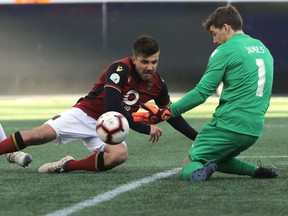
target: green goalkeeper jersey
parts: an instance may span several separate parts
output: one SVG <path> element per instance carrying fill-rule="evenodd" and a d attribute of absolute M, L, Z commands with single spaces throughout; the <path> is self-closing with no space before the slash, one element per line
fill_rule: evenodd
<path fill-rule="evenodd" d="M 205 102 L 207 98 L 213 94 L 222 81 L 224 85 L 218 105 L 213 115 L 211 124 L 235 132 L 255 136 L 260 136 L 263 130 L 265 114 L 269 106 L 272 88 L 274 64 L 273 58 L 270 52 L 262 42 L 245 34 L 235 34 L 226 42 L 218 46 L 216 50 L 211 55 L 206 70 L 202 78 L 196 87 L 183 96 L 180 100 L 170 105 L 170 110 L 173 116 L 177 116 Z"/>

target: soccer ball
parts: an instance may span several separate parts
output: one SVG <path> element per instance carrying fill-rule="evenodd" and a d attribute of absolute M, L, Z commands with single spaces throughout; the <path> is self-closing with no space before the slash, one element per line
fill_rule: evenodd
<path fill-rule="evenodd" d="M 98 118 L 96 127 L 96 131 L 98 135 L 99 138 L 104 142 L 108 144 L 118 144 L 124 141 L 128 135 L 129 131 L 129 124 L 126 118 L 120 113 L 114 111 L 110 111 L 103 114 Z"/>

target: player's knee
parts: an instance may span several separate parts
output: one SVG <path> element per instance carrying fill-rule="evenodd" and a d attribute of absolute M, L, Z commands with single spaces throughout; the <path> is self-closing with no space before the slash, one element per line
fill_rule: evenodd
<path fill-rule="evenodd" d="M 126 147 L 124 148 L 117 148 L 117 151 L 116 151 L 109 155 L 112 157 L 110 157 L 111 163 L 115 165 L 119 165 L 125 162 L 128 158 L 128 151 Z"/>
<path fill-rule="evenodd" d="M 109 147 L 105 149 L 105 151 L 103 155 L 104 165 L 106 170 L 111 169 L 125 162 L 128 158 L 128 150 L 126 146 L 119 144 L 120 145 L 109 146 Z"/>
<path fill-rule="evenodd" d="M 119 149 L 118 154 L 118 161 L 122 163 L 126 161 L 128 158 L 128 151 L 126 147 L 121 147 L 123 148 Z"/>

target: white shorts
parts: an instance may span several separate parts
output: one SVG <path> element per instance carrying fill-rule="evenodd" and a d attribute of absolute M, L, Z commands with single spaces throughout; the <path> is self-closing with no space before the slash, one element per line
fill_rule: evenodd
<path fill-rule="evenodd" d="M 54 144 L 65 144 L 77 140 L 82 140 L 83 143 L 87 148 L 90 152 L 94 153 L 98 152 L 103 151 L 106 144 L 98 138 L 96 131 L 96 127 L 97 121 L 93 118 L 89 116 L 79 108 L 74 108 L 74 107 L 70 109 L 61 113 L 45 122 L 44 124 L 48 124 L 55 130 L 57 134 L 57 138 L 51 142 Z M 124 141 L 123 144 L 127 147 L 126 143 Z"/>

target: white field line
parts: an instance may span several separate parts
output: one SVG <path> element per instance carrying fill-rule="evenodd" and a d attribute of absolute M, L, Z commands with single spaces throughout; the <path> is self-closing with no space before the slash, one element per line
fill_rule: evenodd
<path fill-rule="evenodd" d="M 45 216 L 67 216 L 74 213 L 79 211 L 85 208 L 95 206 L 100 203 L 111 200 L 112 199 L 121 194 L 140 187 L 146 184 L 151 183 L 157 180 L 169 177 L 170 176 L 174 175 L 180 172 L 181 168 L 179 167 L 173 169 L 158 173 L 157 173 L 153 175 L 133 182 L 122 185 L 114 189 L 98 195 L 90 199 L 85 200 L 72 206 L 61 209 L 48 214 Z M 288 158 L 288 155 L 280 155 L 278 156 L 240 156 L 237 158 Z"/>
<path fill-rule="evenodd" d="M 86 200 L 83 201 L 72 206 L 55 211 L 46 215 L 47 216 L 66 216 L 79 211 L 85 208 L 97 205 L 98 204 L 103 202 L 108 201 L 121 194 L 137 188 L 142 186 L 143 185 L 156 181 L 156 180 L 166 178 L 180 172 L 181 168 L 180 169 L 179 167 L 174 169 L 163 172 L 157 173 L 149 177 L 144 178 L 127 184 L 122 185 L 114 189 L 98 195 L 90 199 Z"/>
<path fill-rule="evenodd" d="M 279 155 L 275 156 L 240 156 L 236 157 L 241 159 L 242 158 L 288 158 L 288 155 Z"/>
<path fill-rule="evenodd" d="M 277 124 L 273 125 L 267 124 L 268 125 L 264 125 L 264 127 L 271 128 L 283 128 L 288 127 L 288 124 L 279 124 L 275 125 Z"/>

